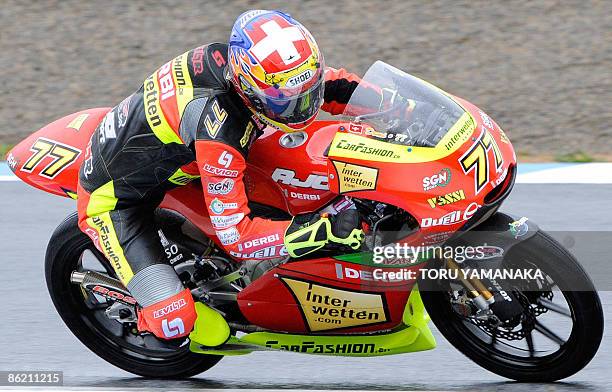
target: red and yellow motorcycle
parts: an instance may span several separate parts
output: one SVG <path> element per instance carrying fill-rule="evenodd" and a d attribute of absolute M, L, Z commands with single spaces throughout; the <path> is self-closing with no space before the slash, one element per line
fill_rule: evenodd
<path fill-rule="evenodd" d="M 269 129 L 252 145 L 245 182 L 253 214 L 279 219 L 351 202 L 367 226 L 365 246 L 357 251 L 324 250 L 307 259 L 289 260 L 283 248 L 271 247 L 248 253 L 250 260 L 239 264 L 222 251 L 204 204 L 201 186 L 197 180 L 170 191 L 159 207 L 156 222 L 169 262 L 194 296 L 199 317 L 189 339 L 161 340 L 136 330 L 136 302 L 116 277 L 108 261 L 78 228 L 76 214 L 71 215 L 53 232 L 46 254 L 47 287 L 59 314 L 77 338 L 100 357 L 129 372 L 152 377 L 188 377 L 207 370 L 226 355 L 243 355 L 254 351 L 283 350 L 311 354 L 347 356 L 379 356 L 433 349 L 437 345 L 428 325 L 430 318 L 445 338 L 472 361 L 501 376 L 524 381 L 550 381 L 568 377 L 583 368 L 594 357 L 603 335 L 603 311 L 592 281 L 569 252 L 530 221 L 497 211 L 514 186 L 517 159 L 509 139 L 494 121 L 474 105 L 384 63 L 373 63 L 351 98 L 343 118 L 316 122 L 304 132 L 286 134 Z M 42 128 L 17 145 L 6 157 L 10 167 L 23 181 L 49 193 L 75 198 L 78 174 L 91 135 L 109 108 L 95 108 L 74 113 Z M 482 255 L 474 257 L 427 253 L 436 246 L 480 245 Z M 540 271 L 534 276 L 514 277 L 464 273 L 486 267 L 489 272 L 524 269 Z M 413 251 L 415 245 L 429 248 L 419 257 L 386 252 L 397 244 Z M 371 85 L 383 91 L 384 103 L 372 106 Z"/>

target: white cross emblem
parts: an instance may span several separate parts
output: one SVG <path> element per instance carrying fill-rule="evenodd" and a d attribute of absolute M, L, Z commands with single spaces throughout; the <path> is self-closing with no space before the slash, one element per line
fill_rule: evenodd
<path fill-rule="evenodd" d="M 275 52 L 278 52 L 285 65 L 288 65 L 296 61 L 299 54 L 293 42 L 304 40 L 304 36 L 298 27 L 293 26 L 281 28 L 276 21 L 272 20 L 260 25 L 266 36 L 252 47 L 251 51 L 258 60 L 262 61 Z"/>

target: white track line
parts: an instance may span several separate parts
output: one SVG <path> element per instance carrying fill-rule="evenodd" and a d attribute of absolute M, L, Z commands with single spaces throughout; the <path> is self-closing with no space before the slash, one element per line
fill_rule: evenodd
<path fill-rule="evenodd" d="M 585 163 L 562 167 L 526 173 L 517 176 L 517 183 L 542 184 L 612 184 L 612 163 Z"/>

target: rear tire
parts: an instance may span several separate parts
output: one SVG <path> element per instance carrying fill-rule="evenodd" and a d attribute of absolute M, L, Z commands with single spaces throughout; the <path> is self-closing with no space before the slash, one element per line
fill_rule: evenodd
<path fill-rule="evenodd" d="M 492 350 L 465 325 L 458 313 L 454 311 L 448 297 L 448 282 L 424 281 L 420 283 L 425 289 L 421 294 L 427 310 L 432 320 L 443 336 L 458 350 L 482 367 L 498 375 L 522 382 L 551 382 L 569 377 L 581 370 L 592 360 L 598 350 L 603 334 L 604 322 L 602 309 L 599 297 L 589 277 L 572 255 L 558 243 L 544 232 L 539 231 L 534 236 L 515 246 L 504 258 L 504 264 L 508 259 L 527 258 L 534 261 L 539 268 L 554 279 L 571 309 L 571 319 L 573 323 L 568 340 L 560 346 L 558 352 L 542 357 L 533 357 L 528 360 L 521 360 L 516 357 L 502 355 Z M 571 291 L 570 279 L 572 283 L 580 279 L 581 287 L 586 291 Z"/>
<path fill-rule="evenodd" d="M 95 257 L 105 259 L 95 248 L 89 238 L 77 227 L 77 214 L 75 213 L 66 218 L 54 232 L 47 247 L 45 263 L 45 273 L 48 290 L 57 311 L 68 328 L 84 345 L 97 355 L 111 364 L 131 373 L 145 377 L 156 378 L 170 378 L 177 379 L 190 377 L 208 370 L 221 360 L 222 356 L 196 354 L 189 351 L 188 345 L 178 346 L 176 352 L 161 353 L 132 349 L 127 344 L 123 346 L 120 340 L 97 327 L 96 318 L 86 316 L 92 311 L 85 305 L 81 288 L 70 281 L 71 272 L 76 270 L 81 256 L 87 250 L 97 253 Z"/>

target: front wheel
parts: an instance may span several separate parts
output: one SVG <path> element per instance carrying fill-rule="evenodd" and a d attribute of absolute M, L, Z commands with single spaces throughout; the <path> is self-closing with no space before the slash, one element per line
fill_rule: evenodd
<path fill-rule="evenodd" d="M 48 291 L 59 314 L 67 326 L 78 339 L 93 352 L 108 362 L 128 372 L 145 377 L 160 378 L 184 378 L 196 375 L 207 370 L 216 364 L 223 357 L 219 356 L 197 354 L 190 352 L 188 341 L 183 339 L 165 341 L 147 333 L 139 333 L 134 323 L 123 323 L 108 317 L 105 311 L 114 304 L 99 296 L 86 292 L 78 285 L 71 283 L 71 272 L 76 271 L 96 271 L 116 277 L 106 258 L 96 249 L 90 239 L 78 229 L 76 213 L 69 216 L 54 232 L 47 248 L 45 264 L 45 272 Z"/>
<path fill-rule="evenodd" d="M 519 381 L 532 382 L 549 382 L 569 377 L 584 368 L 596 354 L 602 338 L 604 322 L 601 304 L 590 278 L 571 254 L 547 234 L 539 231 L 535 235 L 512 248 L 504 258 L 503 267 L 508 268 L 523 268 L 527 266 L 541 269 L 545 279 L 504 286 L 504 290 L 511 292 L 520 300 L 524 313 L 511 325 L 501 325 L 473 316 L 469 311 L 470 302 L 458 281 L 424 281 L 420 283 L 423 287 L 422 298 L 433 322 L 444 337 L 456 348 L 479 365 L 501 376 Z M 577 284 L 582 291 L 573 291 Z"/>

